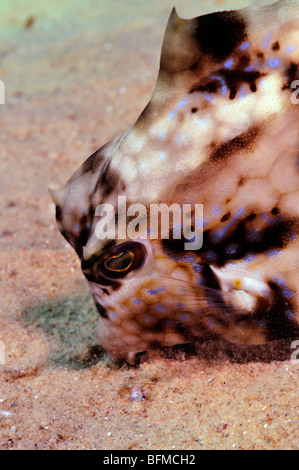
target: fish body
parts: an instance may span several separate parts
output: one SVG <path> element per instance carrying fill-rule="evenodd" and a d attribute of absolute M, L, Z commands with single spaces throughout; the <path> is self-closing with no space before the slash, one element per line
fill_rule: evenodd
<path fill-rule="evenodd" d="M 125 358 L 132 361 L 136 353 L 150 349 L 195 341 L 206 336 L 244 344 L 260 344 L 278 339 L 299 337 L 299 98 L 299 1 L 281 0 L 273 5 L 213 13 L 188 20 L 181 19 L 174 9 L 170 15 L 163 42 L 158 79 L 151 100 L 134 124 L 120 136 L 112 140 L 90 156 L 63 187 L 52 195 L 56 205 L 56 218 L 60 231 L 76 251 L 99 313 L 96 340 L 114 359 Z M 173 213 L 169 220 L 170 233 L 152 223 L 163 208 Z M 181 229 L 189 220 L 188 234 Z"/>

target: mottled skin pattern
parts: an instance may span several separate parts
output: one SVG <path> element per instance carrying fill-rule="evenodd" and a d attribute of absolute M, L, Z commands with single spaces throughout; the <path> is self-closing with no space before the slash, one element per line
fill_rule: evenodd
<path fill-rule="evenodd" d="M 163 42 L 159 76 L 152 98 L 138 120 L 121 136 L 111 141 L 86 160 L 62 189 L 52 194 L 56 204 L 58 228 L 76 251 L 82 262 L 82 270 L 87 279 L 99 313 L 96 341 L 105 348 L 114 359 L 123 358 L 133 362 L 136 353 L 154 348 L 194 341 L 204 336 L 221 337 L 229 341 L 247 344 L 260 344 L 279 338 L 299 338 L 299 130 L 298 126 L 299 106 L 290 98 L 294 92 L 290 85 L 299 75 L 299 1 L 284 0 L 270 6 L 210 14 L 189 20 L 180 19 L 174 9 L 170 17 Z M 204 214 L 204 238 L 202 248 L 196 251 L 184 251 L 183 240 L 99 240 L 95 235 L 96 207 L 103 201 L 117 207 L 118 195 L 126 195 L 128 204 L 141 203 L 148 207 L 152 203 L 202 203 Z M 121 254 L 134 254 L 134 262 L 126 270 L 107 271 L 107 265 Z"/>

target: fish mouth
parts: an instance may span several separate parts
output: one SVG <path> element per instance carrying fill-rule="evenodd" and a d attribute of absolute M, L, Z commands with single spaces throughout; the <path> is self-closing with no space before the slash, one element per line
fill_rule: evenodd
<path fill-rule="evenodd" d="M 266 318 L 275 302 L 275 294 L 267 283 L 252 276 L 248 276 L 246 273 L 241 276 L 237 273 L 232 274 L 214 266 L 209 266 L 214 278 L 214 282 L 218 285 L 216 291 L 209 291 L 208 296 L 210 305 L 214 305 L 217 311 L 223 311 L 225 318 L 229 317 L 237 323 L 244 321 L 248 323 L 255 322 Z"/>

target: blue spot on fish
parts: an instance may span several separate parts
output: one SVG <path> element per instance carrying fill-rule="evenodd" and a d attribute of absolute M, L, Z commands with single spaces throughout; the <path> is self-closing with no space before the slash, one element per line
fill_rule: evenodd
<path fill-rule="evenodd" d="M 271 66 L 269 67 L 275 68 L 279 66 L 280 62 L 277 58 L 270 58 L 268 62 L 268 64 Z"/>
<path fill-rule="evenodd" d="M 181 100 L 178 105 L 177 108 L 178 109 L 179 109 L 184 106 L 184 105 L 188 103 L 188 100 L 186 99 L 182 100 Z"/>
<path fill-rule="evenodd" d="M 235 255 L 238 251 L 239 249 L 239 245 L 235 243 L 230 245 L 226 248 L 226 250 L 227 254 L 231 255 Z"/>
<path fill-rule="evenodd" d="M 168 119 L 171 120 L 176 115 L 177 111 L 188 103 L 188 100 L 184 99 L 179 102 L 177 106 L 171 114 L 170 114 Z"/>
<path fill-rule="evenodd" d="M 206 100 L 211 102 L 214 101 L 214 97 L 213 96 L 209 94 L 206 94 L 204 95 Z"/>
<path fill-rule="evenodd" d="M 140 305 L 141 304 L 141 300 L 139 299 L 134 299 L 133 303 L 134 301 L 134 304 Z"/>
<path fill-rule="evenodd" d="M 250 227 L 246 236 L 246 238 L 250 241 L 254 242 L 255 241 L 259 241 L 261 238 L 261 236 L 257 229 L 253 228 L 255 227 Z"/>
<path fill-rule="evenodd" d="M 224 67 L 228 69 L 231 69 L 234 64 L 234 59 L 232 58 L 230 58 L 224 62 Z"/>
<path fill-rule="evenodd" d="M 217 256 L 215 252 L 211 251 L 207 251 L 205 254 L 205 256 L 207 260 L 207 261 L 211 262 L 215 262 L 217 260 Z"/>
<path fill-rule="evenodd" d="M 75 227 L 77 232 L 79 232 L 80 227 L 79 226 L 77 223 L 76 227 Z"/>
<path fill-rule="evenodd" d="M 232 227 L 232 226 L 235 222 L 237 220 L 244 214 L 244 209 L 239 209 L 236 213 L 234 217 L 229 221 L 225 227 L 215 232 L 212 236 L 212 240 L 217 243 L 218 242 L 224 237 L 228 230 L 228 229 Z"/>
<path fill-rule="evenodd" d="M 261 320 L 256 321 L 256 325 L 259 326 L 265 326 L 266 325 L 266 321 L 261 319 Z"/>
<path fill-rule="evenodd" d="M 149 289 L 148 292 L 150 295 L 154 295 L 160 293 L 164 291 L 164 288 L 162 287 L 155 290 L 156 289 Z"/>
<path fill-rule="evenodd" d="M 197 120 L 195 121 L 197 125 L 202 126 L 202 127 L 208 124 L 206 123 L 208 122 L 207 119 L 203 119 L 201 120 Z"/>
<path fill-rule="evenodd" d="M 282 222 L 284 219 L 285 218 L 281 216 L 279 217 L 273 217 L 268 214 L 265 212 L 263 212 L 262 215 L 262 220 L 268 223 L 273 224 L 278 222 Z"/>
<path fill-rule="evenodd" d="M 220 213 L 220 209 L 218 205 L 215 205 L 213 213 L 213 215 L 216 215 Z"/>
<path fill-rule="evenodd" d="M 226 230 L 222 229 L 217 231 L 212 235 L 212 241 L 216 243 L 220 241 L 223 237 L 225 235 L 225 231 Z"/>
<path fill-rule="evenodd" d="M 263 212 L 261 216 L 263 221 L 267 222 L 270 221 L 271 221 L 271 219 L 268 214 L 269 213 Z"/>
<path fill-rule="evenodd" d="M 269 33 L 268 33 L 266 37 L 263 39 L 262 44 L 263 47 L 267 47 L 269 45 L 272 34 L 271 32 Z"/>
<path fill-rule="evenodd" d="M 172 253 L 169 249 L 165 248 L 163 250 L 164 255 L 165 253 L 166 255 L 174 260 L 179 261 L 183 259 L 182 255 L 180 254 Z"/>
<path fill-rule="evenodd" d="M 188 256 L 187 256 L 183 258 L 184 260 L 185 261 L 189 263 L 194 263 L 196 259 L 195 256 L 190 255 Z"/>
<path fill-rule="evenodd" d="M 280 250 L 276 249 L 272 249 L 274 250 L 271 250 L 266 253 L 268 257 L 272 257 L 271 258 L 276 256 L 280 254 Z"/>
<path fill-rule="evenodd" d="M 288 240 L 288 241 L 292 241 L 291 242 L 296 240 L 297 236 L 296 237 L 296 233 L 289 233 L 291 234 L 287 234 L 286 237 Z"/>
<path fill-rule="evenodd" d="M 240 50 L 244 51 L 247 50 L 250 45 L 250 44 L 249 42 L 245 42 L 240 45 Z"/>
<path fill-rule="evenodd" d="M 247 90 L 245 85 L 243 84 L 240 89 L 238 96 L 238 97 L 242 99 L 243 98 L 247 95 Z"/>
<path fill-rule="evenodd" d="M 277 277 L 272 277 L 272 280 L 277 284 L 282 287 L 285 287 L 286 286 L 285 282 L 281 279 Z"/>
<path fill-rule="evenodd" d="M 255 256 L 254 254 L 249 254 L 245 256 L 243 260 L 243 264 L 245 264 L 249 263 L 254 260 Z"/>
<path fill-rule="evenodd" d="M 293 294 L 291 290 L 286 288 L 284 289 L 283 289 L 282 293 L 284 297 L 288 299 L 292 298 Z"/>
<path fill-rule="evenodd" d="M 162 312 L 164 310 L 163 307 L 164 306 L 158 305 L 156 306 L 156 310 Z"/>
<path fill-rule="evenodd" d="M 266 89 L 266 80 L 265 79 L 261 79 L 260 82 L 260 88 Z"/>
<path fill-rule="evenodd" d="M 288 310 L 285 312 L 288 317 L 292 319 L 293 318 L 295 318 L 295 315 L 292 311 Z"/>
<path fill-rule="evenodd" d="M 295 46 L 293 45 L 288 45 L 286 48 L 286 52 L 291 53 L 295 50 Z"/>
<path fill-rule="evenodd" d="M 193 267 L 193 271 L 194 269 L 195 273 L 200 273 L 202 270 L 202 266 L 198 264 L 194 264 Z"/>
<path fill-rule="evenodd" d="M 224 96 L 227 92 L 227 87 L 223 78 L 215 75 L 211 75 L 206 78 L 208 78 L 215 79 L 219 81 L 220 81 L 221 85 L 222 85 L 221 90 L 221 94 Z M 229 66 L 228 68 L 230 68 Z"/>

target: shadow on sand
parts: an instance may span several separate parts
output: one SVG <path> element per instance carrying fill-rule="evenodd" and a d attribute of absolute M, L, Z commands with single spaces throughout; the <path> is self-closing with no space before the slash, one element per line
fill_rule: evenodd
<path fill-rule="evenodd" d="M 50 353 L 48 358 L 50 365 L 62 366 L 70 368 L 79 369 L 90 367 L 100 361 L 110 365 L 109 359 L 103 348 L 94 344 L 94 336 L 98 315 L 88 290 L 69 297 L 31 305 L 27 307 L 22 318 L 26 326 L 30 325 L 42 330 L 47 336 L 51 344 Z M 195 356 L 208 362 L 222 362 L 227 361 L 235 363 L 266 362 L 289 360 L 292 352 L 290 339 L 276 341 L 261 345 L 255 345 L 249 346 L 232 344 L 225 341 L 212 339 L 205 339 L 194 344 L 180 345 L 146 353 L 139 354 L 137 358 L 137 365 L 158 356 L 166 359 L 185 360 Z M 120 366 L 125 364 L 121 361 Z"/>
<path fill-rule="evenodd" d="M 48 358 L 50 365 L 65 366 L 71 368 L 80 369 L 92 366 L 101 360 L 105 360 L 107 356 L 103 348 L 94 344 L 94 336 L 98 315 L 89 292 L 81 292 L 72 296 L 30 305 L 26 308 L 22 316 L 22 319 L 26 326 L 32 326 L 43 331 L 46 335 L 50 342 L 50 353 Z"/>

